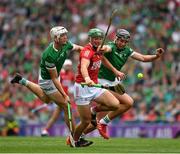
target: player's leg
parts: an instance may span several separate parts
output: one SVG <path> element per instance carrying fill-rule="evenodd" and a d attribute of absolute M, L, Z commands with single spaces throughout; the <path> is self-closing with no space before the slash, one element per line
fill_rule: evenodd
<path fill-rule="evenodd" d="M 113 92 L 113 95 L 117 97 L 115 98 L 118 98 L 119 102 L 119 105 L 117 110 L 111 111 L 102 118 L 99 120 L 98 125 L 97 127 L 101 135 L 106 134 L 107 127 L 108 123 L 116 117 L 119 116 L 125 112 L 130 108 L 131 108 L 133 104 L 133 100 L 130 96 L 126 94 L 120 95 L 116 93 Z M 105 138 L 106 140 L 106 136 L 102 136 Z M 108 137 L 107 138 L 108 140 Z"/>
<path fill-rule="evenodd" d="M 68 111 L 67 102 L 65 102 L 65 100 L 61 93 L 59 91 L 55 91 L 57 92 L 54 92 L 50 94 L 48 94 L 48 97 L 60 107 L 58 108 L 61 108 L 64 112 L 64 116 L 65 122 L 68 127 L 69 128 L 70 128 L 69 123 L 68 115 Z M 75 125 L 75 121 L 72 115 L 72 128 L 74 132 Z"/>
<path fill-rule="evenodd" d="M 101 118 L 105 116 L 108 112 L 107 110 L 109 110 L 108 107 L 105 106 L 100 104 L 97 104 L 95 105 L 90 108 L 91 114 L 91 124 L 87 125 L 89 126 L 84 130 L 84 133 L 85 135 L 95 130 L 97 126 L 97 120 L 99 121 Z M 105 112 L 100 112 L 103 111 Z M 103 114 L 104 116 L 101 115 Z M 98 112 L 98 116 L 97 114 Z M 100 115 L 102 116 L 99 116 Z"/>
<path fill-rule="evenodd" d="M 87 125 L 89 126 L 84 130 L 84 133 L 85 135 L 97 129 L 97 121 L 98 121 L 102 118 L 107 114 L 108 114 L 108 111 L 105 111 L 96 113 L 92 116 L 91 115 L 91 124 Z M 92 115 L 92 111 L 91 114 Z M 92 110 L 92 107 L 91 108 Z"/>
<path fill-rule="evenodd" d="M 94 143 L 93 142 L 85 139 L 84 137 L 86 136 L 83 134 L 84 129 L 90 124 L 91 118 L 90 110 L 89 105 L 78 105 L 77 107 L 79 114 L 80 118 L 80 122 L 79 123 L 76 127 L 76 128 L 74 132 L 73 139 L 71 141 L 71 145 L 73 141 L 75 143 L 73 143 L 75 147 L 85 147 L 90 145 Z"/>
<path fill-rule="evenodd" d="M 122 95 L 118 94 L 114 92 L 112 92 L 113 94 L 119 101 L 120 102 L 119 105 L 118 109 L 115 111 L 111 111 L 105 116 L 100 120 L 100 124 L 102 124 L 106 125 L 112 120 L 118 116 L 119 116 L 131 108 L 133 104 L 133 99 L 127 94 L 126 93 Z"/>
<path fill-rule="evenodd" d="M 92 119 L 94 115 L 95 118 L 96 116 L 96 112 L 104 111 L 108 111 L 112 110 L 116 111 L 118 108 L 119 102 L 110 92 L 106 90 L 107 91 L 103 91 L 105 92 L 103 93 L 98 97 L 94 100 L 98 103 L 98 105 L 91 107 L 91 111 Z M 95 120 L 97 119 L 93 119 L 91 120 L 91 124 L 84 130 L 84 134 L 87 134 L 94 130 L 95 130 L 97 125 Z M 99 129 L 100 134 L 105 138 L 107 139 L 109 138 L 106 132 L 106 126 L 104 125 L 100 125 L 98 126 L 102 128 Z M 94 110 L 95 109 L 97 110 Z"/>
<path fill-rule="evenodd" d="M 119 105 L 119 101 L 112 93 L 107 90 L 102 89 L 104 90 L 103 93 L 94 99 L 95 102 L 101 105 L 98 106 L 101 108 L 101 111 L 115 111 L 117 110 Z"/>
<path fill-rule="evenodd" d="M 127 111 L 132 107 L 134 102 L 132 98 L 126 93 L 122 95 L 118 94 L 114 92 L 112 92 L 113 94 L 119 101 L 120 102 L 118 110 L 114 111 L 110 111 L 108 114 L 109 119 L 112 120 L 118 116 L 119 116 Z"/>
<path fill-rule="evenodd" d="M 102 129 L 103 127 L 105 131 L 107 129 L 105 128 L 111 120 L 112 120 L 118 116 L 119 116 L 125 112 L 132 107 L 133 103 L 133 99 L 127 94 L 126 93 L 123 95 L 118 94 L 114 92 L 111 93 L 120 101 L 118 102 L 120 102 L 118 110 L 107 112 L 103 112 L 103 114 L 102 111 L 106 111 L 106 109 L 107 107 L 103 105 L 96 105 L 92 107 L 91 108 L 91 113 L 95 118 L 97 113 L 99 113 L 98 115 L 97 120 L 98 118 L 99 123 L 99 127 L 101 125 Z M 94 125 L 90 125 L 85 129 L 84 134 L 87 134 L 96 129 L 96 122 L 94 118 L 92 121 L 91 119 L 91 123 Z M 100 112 L 101 112 L 100 114 L 99 112 Z"/>
<path fill-rule="evenodd" d="M 103 92 L 101 91 L 97 93 L 101 93 L 101 95 L 96 98 L 95 101 L 100 104 L 98 105 L 102 107 L 100 107 L 101 109 L 101 111 L 107 111 L 114 110 L 118 109 L 118 105 L 119 103 L 117 99 L 108 91 L 107 90 L 103 90 Z M 87 134 L 92 131 L 96 129 L 96 124 L 89 124 L 87 128 L 85 129 L 83 133 L 86 134 Z M 105 138 L 109 138 L 107 134 L 106 135 L 106 131 L 102 132 L 100 132 L 103 137 Z M 92 112 L 91 113 L 92 115 Z"/>
<path fill-rule="evenodd" d="M 90 124 L 91 118 L 90 108 L 89 105 L 77 105 L 78 113 L 79 111 L 80 121 L 78 125 L 77 124 L 74 134 L 74 140 L 77 142 L 82 134 L 86 127 Z"/>
<path fill-rule="evenodd" d="M 119 101 L 110 91 L 106 90 L 105 92 L 95 99 L 93 100 L 95 101 L 99 104 L 101 104 L 100 106 L 102 107 L 103 111 L 108 111 L 109 108 L 109 111 L 117 111 L 119 108 L 119 103 L 120 105 Z M 109 139 L 109 135 L 107 134 L 106 125 L 104 124 L 102 124 L 98 122 L 98 126 L 97 127 L 99 131 L 99 132 L 101 135 L 102 136 L 106 139 Z M 109 119 L 107 116 L 105 120 L 108 121 Z M 107 109 L 105 108 L 106 106 L 107 108 Z"/>
<path fill-rule="evenodd" d="M 38 84 L 36 84 L 24 78 L 19 74 L 17 74 L 12 78 L 11 83 L 13 84 L 18 83 L 16 84 L 20 84 L 24 86 L 25 86 L 37 96 L 39 97 L 39 100 L 40 98 L 43 102 L 48 103 L 50 102 L 50 99 L 48 97 Z"/>
<path fill-rule="evenodd" d="M 62 109 L 58 106 L 57 106 L 53 112 L 53 113 L 51 117 L 44 128 L 43 129 L 41 133 L 41 136 L 49 136 L 49 135 L 48 131 L 57 120 L 59 116 Z"/>
<path fill-rule="evenodd" d="M 126 93 L 122 95 L 116 93 L 112 91 L 110 92 L 118 99 L 120 104 L 119 103 L 119 107 L 118 110 L 114 111 L 110 111 L 108 115 L 109 119 L 111 120 L 125 112 L 130 109 L 133 105 L 133 99 L 127 94 Z M 96 106 L 95 106 L 91 108 L 91 112 L 95 114 L 98 112 L 105 111 L 103 106 L 98 105 Z"/>
<path fill-rule="evenodd" d="M 90 124 L 91 118 L 91 114 L 89 106 L 89 103 L 95 98 L 102 97 L 100 96 L 104 94 L 102 93 L 106 93 L 106 91 L 113 97 L 114 97 L 111 93 L 104 89 L 99 89 L 99 88 L 84 86 L 83 88 L 80 84 L 76 83 L 75 84 L 75 92 L 74 90 L 75 101 L 78 107 L 78 109 L 80 116 L 81 121 L 79 125 L 76 127 L 74 137 L 74 139 L 77 143 L 79 140 L 81 134 L 82 136 L 82 134 L 87 126 Z M 114 104 L 112 105 L 106 105 L 109 107 L 104 109 L 108 111 L 112 109 L 112 110 L 115 109 L 115 105 Z M 98 100 L 103 102 L 101 103 L 104 104 L 106 104 L 106 102 L 104 103 L 103 100 Z M 117 103 L 118 105 L 118 102 Z"/>
<path fill-rule="evenodd" d="M 95 130 L 96 128 L 96 126 L 91 123 L 85 128 L 85 130 L 83 132 L 84 136 L 85 135 Z"/>

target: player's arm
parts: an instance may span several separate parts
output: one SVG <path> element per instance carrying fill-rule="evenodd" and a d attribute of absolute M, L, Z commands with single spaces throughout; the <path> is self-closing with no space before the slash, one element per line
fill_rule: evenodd
<path fill-rule="evenodd" d="M 156 54 L 152 55 L 144 55 L 140 53 L 134 51 L 132 55 L 131 56 L 132 58 L 138 60 L 138 61 L 147 62 L 151 62 L 157 59 L 162 56 L 163 52 L 164 54 L 164 49 L 160 48 L 156 49 Z"/>
<path fill-rule="evenodd" d="M 75 44 L 73 44 L 73 48 L 71 49 L 74 51 L 78 51 L 79 52 L 84 48 L 82 46 Z"/>
<path fill-rule="evenodd" d="M 59 80 L 58 79 L 58 75 L 55 64 L 54 63 L 51 57 L 47 57 L 45 60 L 45 66 L 48 71 L 50 75 L 51 79 L 53 82 L 55 86 L 58 90 L 63 96 L 65 98 L 67 98 L 67 96 L 63 89 L 61 84 Z"/>
<path fill-rule="evenodd" d="M 90 65 L 90 60 L 85 58 L 82 58 L 81 61 L 81 73 L 84 79 L 87 84 L 87 85 L 91 85 L 94 84 L 94 83 L 89 76 L 88 69 L 89 63 Z"/>
<path fill-rule="evenodd" d="M 107 53 L 112 51 L 111 47 L 108 45 L 103 45 L 103 47 L 101 49 L 99 46 L 98 51 L 99 51 L 103 53 Z"/>
<path fill-rule="evenodd" d="M 58 74 L 56 70 L 57 69 L 48 69 L 51 79 L 58 90 L 63 96 L 64 98 L 68 97 L 63 89 L 63 88 L 59 80 L 58 79 Z"/>
<path fill-rule="evenodd" d="M 125 78 L 125 74 L 122 72 L 117 70 L 108 60 L 104 55 L 102 58 L 102 61 L 103 65 L 113 72 L 116 76 L 117 78 L 121 80 Z"/>

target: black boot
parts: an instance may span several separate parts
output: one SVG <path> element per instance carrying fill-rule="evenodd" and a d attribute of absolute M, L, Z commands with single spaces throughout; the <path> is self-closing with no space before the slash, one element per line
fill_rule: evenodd
<path fill-rule="evenodd" d="M 88 141 L 84 139 L 80 139 L 76 142 L 75 143 L 75 147 L 86 147 L 92 144 L 93 142 L 92 141 Z"/>
<path fill-rule="evenodd" d="M 86 143 L 88 147 L 89 146 L 94 143 L 92 142 L 94 141 L 90 141 L 83 138 L 78 139 L 83 143 Z"/>

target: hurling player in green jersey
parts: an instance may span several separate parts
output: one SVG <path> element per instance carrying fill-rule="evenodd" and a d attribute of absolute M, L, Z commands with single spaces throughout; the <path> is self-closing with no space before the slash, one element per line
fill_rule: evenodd
<path fill-rule="evenodd" d="M 60 108 L 65 111 L 65 121 L 69 128 L 68 113 L 67 102 L 69 101 L 69 97 L 68 96 L 64 91 L 60 82 L 60 79 L 59 74 L 64 62 L 67 57 L 68 52 L 73 51 L 79 51 L 83 48 L 81 46 L 74 44 L 69 41 L 68 40 L 67 33 L 68 33 L 67 29 L 61 26 L 55 26 L 57 27 L 53 27 L 50 31 L 50 34 L 53 41 L 49 45 L 44 51 L 42 54 L 40 65 L 39 76 L 39 82 L 40 83 L 36 84 L 24 78 L 19 74 L 16 74 L 11 81 L 12 84 L 17 83 L 25 86 L 35 94 L 44 102 L 46 103 L 55 102 L 58 106 Z M 73 123 L 73 131 L 74 129 L 74 121 Z"/>
<path fill-rule="evenodd" d="M 123 29 L 118 29 L 116 33 L 116 37 L 114 41 L 113 42 L 109 42 L 108 44 L 103 46 L 102 50 L 105 52 L 103 62 L 100 69 L 98 76 L 98 82 L 103 85 L 115 85 L 119 83 L 116 79 L 116 78 L 120 79 L 124 79 L 125 75 L 124 73 L 120 71 L 121 69 L 124 65 L 129 57 L 130 57 L 136 60 L 144 62 L 151 62 L 157 59 L 162 56 L 164 50 L 161 48 L 156 49 L 156 54 L 152 55 L 144 55 L 135 51 L 128 46 L 128 45 L 130 38 L 130 34 L 127 30 Z M 133 99 L 126 93 L 122 95 L 119 94 L 112 91 L 111 91 L 114 96 L 118 99 L 120 103 L 119 106 L 119 110 L 109 112 L 108 114 L 101 119 L 100 120 L 97 127 L 101 135 L 106 139 L 110 138 L 109 137 L 106 131 L 106 127 L 111 120 L 125 112 L 132 107 L 133 103 Z M 95 106 L 91 108 L 92 116 L 93 117 L 95 118 L 96 113 L 102 111 L 101 106 Z M 88 131 L 84 133 L 86 134 Z"/>

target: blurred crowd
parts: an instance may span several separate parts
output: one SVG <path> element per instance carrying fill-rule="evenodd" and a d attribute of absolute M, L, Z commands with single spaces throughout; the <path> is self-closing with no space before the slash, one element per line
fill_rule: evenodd
<path fill-rule="evenodd" d="M 150 1 L 138 0 L 57 0 L 1 0 L 0 3 L 0 91 L 0 118 L 0 126 L 7 126 L 8 120 L 3 121 L 3 119 L 10 119 L 17 122 L 15 128 L 24 124 L 33 124 L 46 123 L 52 111 L 47 108 L 41 110 L 34 115 L 31 110 L 42 104 L 40 100 L 24 87 L 10 85 L 9 81 L 11 76 L 16 72 L 23 74 L 27 78 L 32 81 L 37 82 L 40 59 L 42 53 L 50 41 L 49 31 L 53 26 L 60 25 L 66 27 L 69 31 L 69 39 L 74 43 L 82 45 L 86 44 L 88 38 L 87 33 L 90 28 L 94 27 L 98 27 L 106 31 L 108 25 L 108 21 L 111 11 L 116 8 L 120 9 L 120 14 L 114 17 L 107 39 L 114 40 L 116 28 L 126 28 L 131 34 L 131 39 L 130 46 L 136 51 L 146 54 L 154 54 L 156 48 L 161 47 L 165 49 L 165 54 L 161 59 L 152 63 L 141 63 L 130 59 L 122 70 L 127 76 L 123 82 L 127 92 L 135 99 L 134 107 L 114 122 L 124 121 L 127 122 L 160 122 L 169 123 L 180 122 L 180 30 L 180 0 L 152 0 Z M 73 62 L 73 71 L 76 72 L 76 68 L 78 61 L 78 53 L 70 53 L 69 57 Z M 144 74 L 144 79 L 137 79 L 136 74 L 140 72 Z M 59 122 L 64 122 L 61 118 Z"/>

